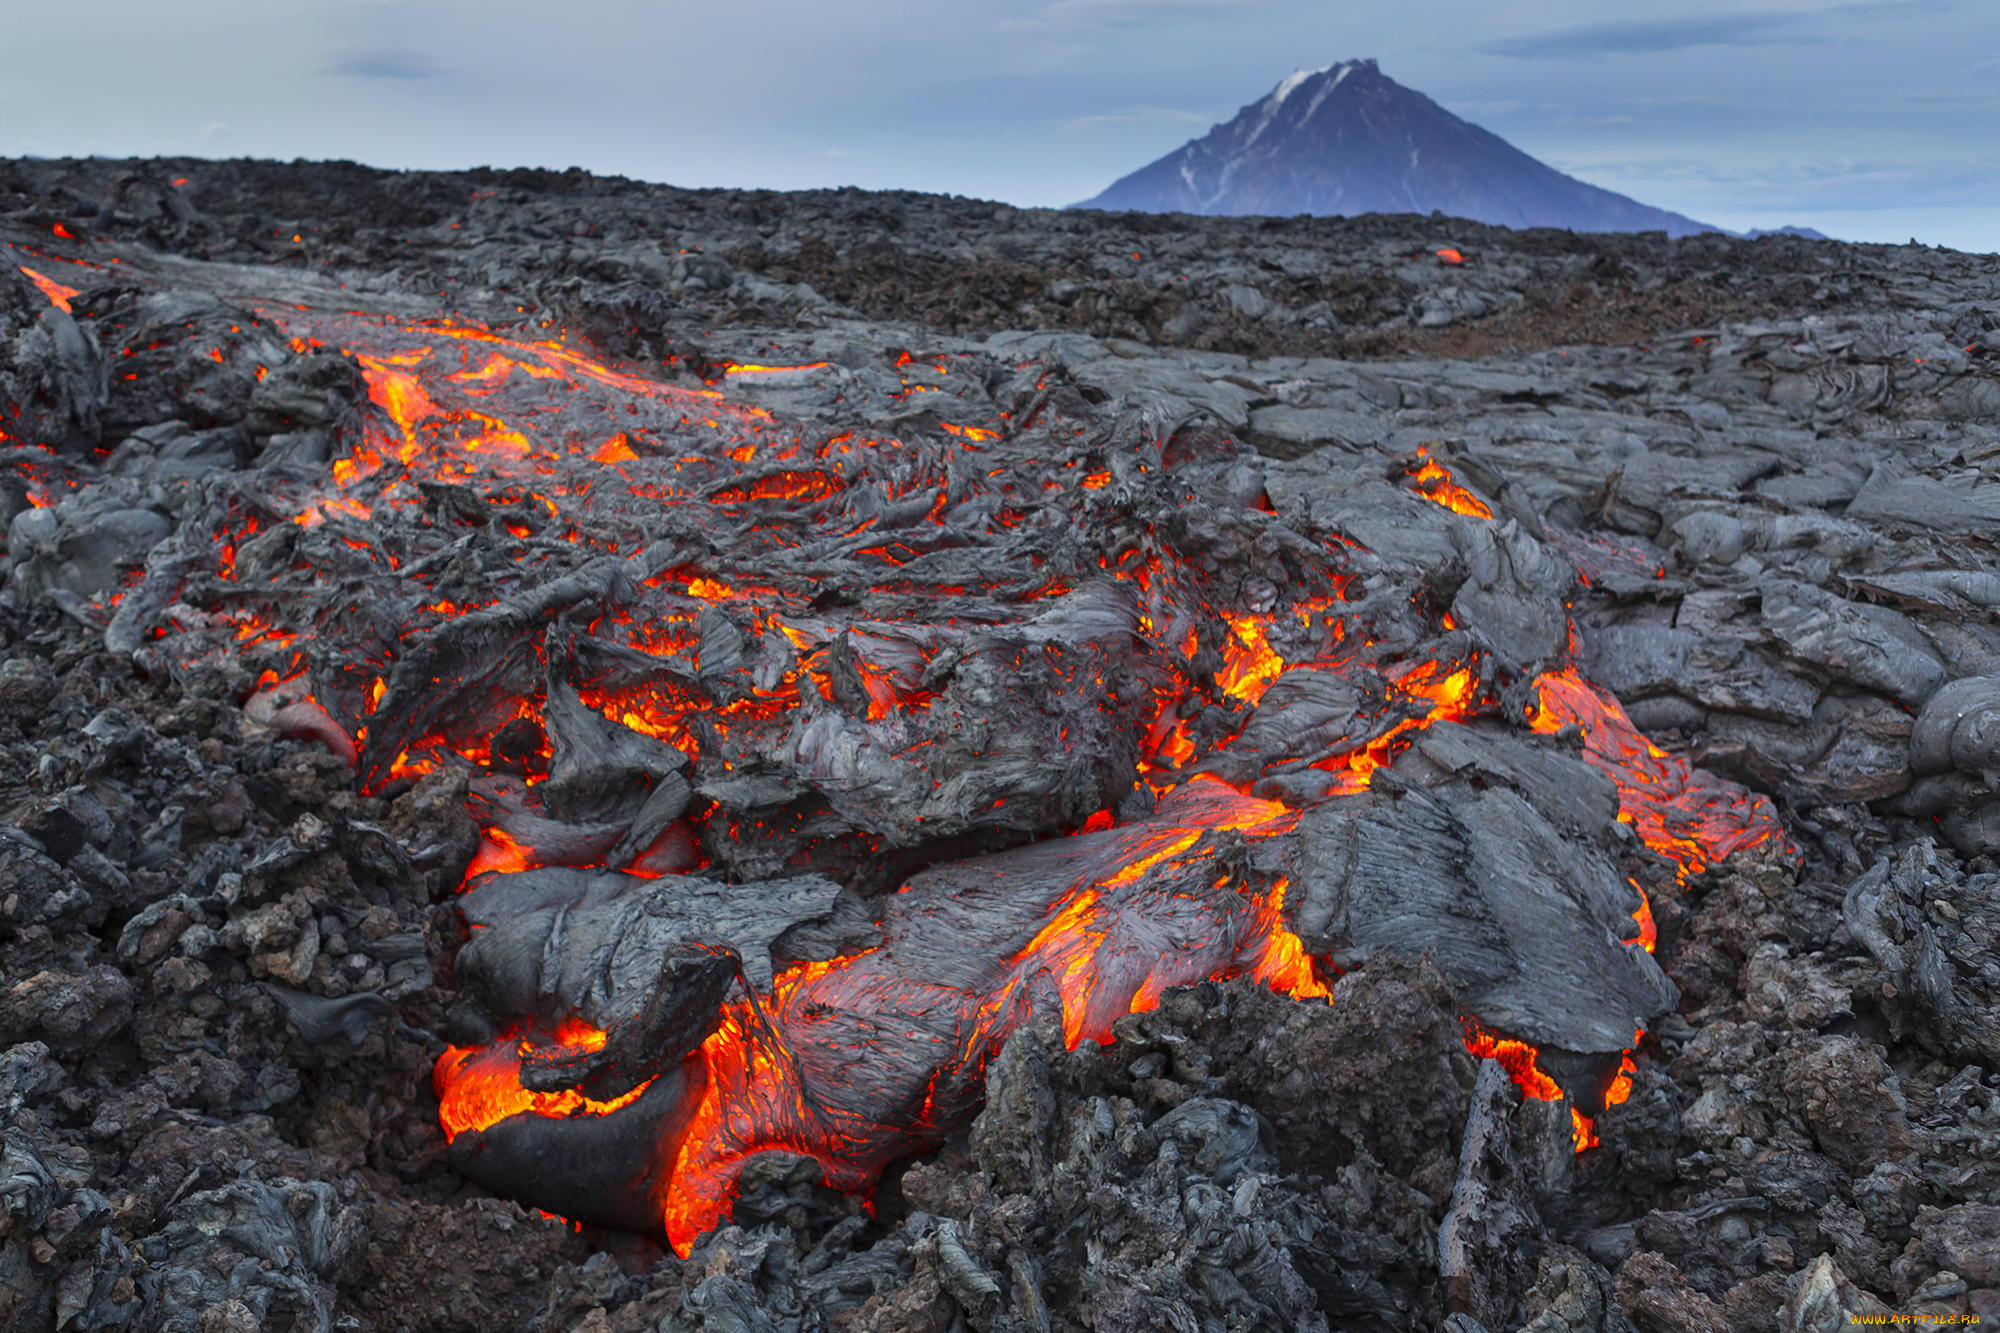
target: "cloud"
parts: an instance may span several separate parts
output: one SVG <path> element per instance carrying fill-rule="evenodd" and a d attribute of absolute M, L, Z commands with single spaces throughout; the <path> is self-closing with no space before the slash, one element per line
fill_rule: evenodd
<path fill-rule="evenodd" d="M 1458 115 L 1470 117 L 1474 116 L 1495 117 L 1516 114 L 1530 109 L 1531 103 L 1515 99 L 1476 99 L 1472 100 L 1455 100 L 1443 103 L 1447 109 Z"/>
<path fill-rule="evenodd" d="M 1445 103 L 1446 109 L 1477 124 L 1512 119 L 1541 126 L 1560 125 L 1626 125 L 1638 123 L 1638 118 L 1629 113 L 1604 110 L 1587 110 L 1564 102 L 1530 102 L 1514 99 L 1462 100 Z"/>
<path fill-rule="evenodd" d="M 1731 15 L 1689 16 L 1657 20 L 1617 21 L 1580 24 L 1486 43 L 1479 49 L 1488 54 L 1526 58 L 1584 58 L 1611 53 L 1651 53 L 1708 45 L 1743 46 L 1769 44 L 1790 40 L 1784 30 L 1794 27 L 1793 16 L 1766 12 Z"/>
<path fill-rule="evenodd" d="M 1495 118 L 1531 113 L 1539 116 L 1563 119 L 1575 119 L 1578 111 L 1572 104 L 1557 102 L 1544 102 L 1534 103 L 1517 99 L 1452 100 L 1442 105 L 1459 116 Z"/>
<path fill-rule="evenodd" d="M 1936 106 L 1940 107 L 1985 105 L 2000 101 L 2000 92 L 1982 91 L 1978 92 L 1919 92 L 1903 94 L 1900 100 L 1907 103 L 1923 106 Z"/>
<path fill-rule="evenodd" d="M 1763 103 L 1749 98 L 1732 95 L 1697 95 L 1678 94 L 1667 96 L 1627 96 L 1622 100 L 1631 106 L 1706 110 L 1711 109 L 1747 110 L 1762 107 Z"/>
<path fill-rule="evenodd" d="M 1585 59 L 1608 54 L 1649 54 L 1704 46 L 1815 45 L 1829 40 L 1822 30 L 1827 19 L 1858 18 L 1899 12 L 1909 18 L 1912 6 L 1892 0 L 1865 0 L 1808 11 L 1770 9 L 1667 17 L 1659 19 L 1588 22 L 1487 42 L 1478 49 L 1486 54 L 1524 58 Z"/>
<path fill-rule="evenodd" d="M 1110 129 L 1141 125 L 1170 125 L 1207 126 L 1214 123 L 1211 116 L 1181 109 L 1146 106 L 1136 106 L 1116 111 L 1075 117 L 1055 123 L 1064 132 Z"/>
<path fill-rule="evenodd" d="M 1179 19 L 1197 19 L 1234 15 L 1259 7 L 1262 0 L 1054 0 L 1026 18 L 1005 20 L 995 26 L 1002 31 L 1042 31 L 1060 29 L 1128 29 L 1154 26 Z"/>
<path fill-rule="evenodd" d="M 1550 158 L 1550 165 L 1583 179 L 1635 194 L 1649 185 L 1668 185 L 1701 191 L 1723 209 L 1879 211 L 1911 206 L 1956 207 L 1987 205 L 2000 194 L 2000 159 L 1915 160 L 1901 159 L 1821 159 L 1764 162 L 1725 166 L 1700 158 L 1664 156 L 1653 158 Z"/>
<path fill-rule="evenodd" d="M 352 53 L 329 64 L 327 73 L 360 78 L 390 80 L 418 80 L 438 77 L 444 72 L 432 59 L 423 53 L 404 50 L 376 50 Z"/>

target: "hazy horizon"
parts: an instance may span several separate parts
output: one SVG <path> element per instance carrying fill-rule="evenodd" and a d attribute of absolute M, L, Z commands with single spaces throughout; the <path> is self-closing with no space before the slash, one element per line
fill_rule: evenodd
<path fill-rule="evenodd" d="M 1558 169 L 1648 204 L 1733 230 L 1805 225 L 1839 238 L 2000 250 L 2000 139 L 1968 130 L 2000 112 L 2000 28 L 1975 0 L 1773 3 L 1750 9 L 1635 3 L 1610 20 L 1581 0 L 1493 6 L 1438 0 L 1423 19 L 1301 0 L 1050 0 L 1013 4 L 818 4 L 773 0 L 754 10 L 668 12 L 622 0 L 575 5 L 559 23 L 519 1 L 334 2 L 296 11 L 254 9 L 238 0 L 195 0 L 170 12 L 109 0 L 79 39 L 75 21 L 43 8 L 16 18 L 13 65 L 0 87 L 0 156 L 343 158 L 400 170 L 540 165 L 698 187 L 914 189 L 1050 207 L 1080 200 L 1232 116 L 1294 69 L 1374 56 L 1385 74 Z M 87 43 L 87 72 L 72 62 Z"/>

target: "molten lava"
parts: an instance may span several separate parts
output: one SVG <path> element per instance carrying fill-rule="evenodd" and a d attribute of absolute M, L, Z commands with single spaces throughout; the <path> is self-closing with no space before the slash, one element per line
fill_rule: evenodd
<path fill-rule="evenodd" d="M 31 268 L 22 265 L 19 270 L 29 277 L 55 307 L 65 313 L 72 313 L 71 300 L 80 294 L 79 289 L 69 287 Z"/>
<path fill-rule="evenodd" d="M 1717 862 L 1771 841 L 1787 844 L 1769 798 L 1754 795 L 1657 747 L 1637 731 L 1617 701 L 1567 668 L 1538 678 L 1539 703 L 1529 721 L 1535 731 L 1552 734 L 1573 725 L 1582 731 L 1584 758 L 1614 781 L 1620 794 L 1620 819 L 1631 824 L 1648 846 L 1673 863 L 1682 879 Z M 1649 908 L 1641 931 L 1651 930 Z"/>
<path fill-rule="evenodd" d="M 467 1129 L 484 1127 L 514 1114 L 528 1113 L 551 1117 L 607 1115 L 632 1103 L 650 1086 L 651 1079 L 608 1101 L 594 1101 L 573 1088 L 555 1092 L 529 1092 L 519 1082 L 520 1057 L 531 1044 L 523 1039 L 479 1048 L 448 1047 L 437 1063 L 434 1078 L 440 1090 L 440 1122 L 449 1140 Z M 592 1040 L 601 1045 L 605 1034 L 572 1021 L 556 1033 L 549 1044 L 588 1049 Z"/>
<path fill-rule="evenodd" d="M 1420 493 L 1437 503 L 1456 512 L 1479 518 L 1492 518 L 1492 511 L 1488 505 L 1456 482 L 1449 471 L 1429 456 L 1427 448 L 1419 446 L 1418 453 L 1423 462 L 1409 474 L 1416 483 Z"/>
<path fill-rule="evenodd" d="M 1502 684 L 1441 611 L 1401 658 L 1345 613 L 1349 571 L 1339 541 L 1254 589 L 1135 517 L 1129 496 L 1164 481 L 1160 442 L 1132 441 L 1133 462 L 1043 462 L 1011 445 L 1018 424 L 950 425 L 911 440 L 803 430 L 715 389 L 679 386 L 606 364 L 559 339 L 290 308 L 260 313 L 290 337 L 294 356 L 349 355 L 367 387 L 367 423 L 323 479 L 271 497 L 217 538 L 225 584 L 257 543 L 327 541 L 342 559 L 396 572 L 402 631 L 369 637 L 334 619 L 286 625 L 276 596 L 216 618 L 243 652 L 290 655 L 255 698 L 271 723 L 356 757 L 364 785 L 377 790 L 455 765 L 474 775 L 483 833 L 467 882 L 558 864 L 608 866 L 613 835 L 553 846 L 541 793 L 561 787 L 556 711 L 582 709 L 646 755 L 692 764 L 706 784 L 757 783 L 760 756 L 868 755 L 867 778 L 926 790 L 984 778 L 926 764 L 956 724 L 942 710 L 955 670 L 992 692 L 1025 681 L 985 749 L 1061 767 L 1073 751 L 1122 755 L 1110 777 L 1075 767 L 1075 792 L 980 790 L 993 823 L 941 834 L 987 854 L 929 866 L 874 902 L 887 924 L 879 947 L 780 968 L 764 986 L 742 981 L 682 1063 L 607 1096 L 523 1087 L 524 1060 L 608 1050 L 605 1034 L 573 1014 L 444 1052 L 434 1069 L 443 1128 L 454 1141 L 524 1115 L 555 1121 L 620 1115 L 660 1079 L 681 1080 L 687 1109 L 661 1133 L 659 1229 L 681 1250 L 727 1215 L 743 1162 L 773 1148 L 812 1157 L 834 1187 L 865 1191 L 888 1163 L 935 1145 L 976 1111 L 987 1061 L 1041 1007 L 1071 1045 L 1108 1041 L 1118 1018 L 1155 1007 L 1169 987 L 1242 977 L 1303 1000 L 1327 1000 L 1332 972 L 1286 923 L 1288 881 L 1249 851 L 1294 832 L 1301 809 L 1209 770 L 1298 678 L 1367 675 L 1382 724 L 1265 766 L 1304 769 L 1327 800 L 1364 792 L 1430 725 L 1493 719 Z M 1623 817 L 1685 876 L 1779 835 L 1770 807 L 1649 744 L 1614 701 L 1565 668 L 1540 677 L 1532 730 L 1580 734 L 1584 758 L 1618 784 Z M 754 843 L 759 833 L 704 799 L 649 830 L 650 846 L 618 863 L 638 875 L 689 874 L 720 839 Z M 1531 1045 L 1469 1023 L 1467 1048 L 1502 1064 L 1530 1097 L 1562 1097 Z M 1492 508 L 1422 450 L 1407 484 L 1469 520 L 1491 519 Z M 510 552 L 508 587 L 451 582 L 453 544 L 476 532 Z M 805 554 L 830 549 L 868 573 L 869 587 L 824 588 Z M 1021 533 L 1071 534 L 1097 524 L 1072 565 L 1029 551 Z M 722 364 L 725 385 L 809 378 L 823 367 Z M 358 647 L 303 688 L 304 650 L 351 633 Z M 1000 554 L 975 578 L 933 575 L 975 537 Z M 563 623 L 518 624 L 519 591 L 547 588 Z M 938 974 L 939 939 L 977 942 L 977 967 Z M 855 815 L 844 854 L 868 858 L 890 838 Z M 865 792 L 830 782 L 823 804 L 865 806 Z M 1651 908 L 1641 905 L 1631 945 L 1651 949 Z M 1579 1151 L 1596 1141 L 1589 1121 L 1573 1112 Z M 1038 694 L 1082 703 L 1038 713 Z"/>
<path fill-rule="evenodd" d="M 811 1156 L 826 1167 L 829 1184 L 864 1189 L 888 1162 L 938 1143 L 958 1118 L 939 1109 L 974 1104 L 988 1060 L 1033 1010 L 1037 987 L 1051 987 L 1066 1045 L 1108 1041 L 1117 1018 L 1156 1007 L 1164 990 L 1209 978 L 1248 977 L 1298 998 L 1326 998 L 1330 991 L 1296 936 L 1283 925 L 1284 879 L 1257 886 L 1214 875 L 1219 838 L 1269 836 L 1290 830 L 1298 816 L 1280 803 L 1248 797 L 1210 778 L 1196 778 L 1146 822 L 1075 836 L 1055 851 L 1072 870 L 1069 891 L 1040 917 L 1020 922 L 1017 947 L 993 952 L 978 986 L 951 986 L 924 979 L 923 955 L 936 951 L 904 938 L 853 956 L 793 966 L 778 975 L 766 996 L 734 1002 L 694 1058 L 701 1095 L 679 1137 L 661 1206 L 666 1236 L 681 1250 L 727 1215 L 737 1173 L 748 1156 L 775 1149 Z M 437 1066 L 443 1123 L 452 1137 L 524 1111 L 547 1116 L 606 1115 L 617 1106 L 519 1089 L 518 1072 L 524 1044 L 517 1039 L 476 1052 L 450 1050 Z M 914 1052 L 876 1053 L 881 1060 L 914 1060 L 906 1101 L 890 1108 L 852 1093 L 853 1035 L 910 1029 Z M 1002 881 L 1051 855 L 1046 845 L 988 858 L 981 875 Z M 963 900 L 966 884 L 916 881 L 906 891 L 921 903 Z"/>

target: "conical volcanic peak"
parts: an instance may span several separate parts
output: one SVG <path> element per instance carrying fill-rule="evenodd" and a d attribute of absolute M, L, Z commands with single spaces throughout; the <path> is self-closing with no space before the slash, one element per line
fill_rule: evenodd
<path fill-rule="evenodd" d="M 1121 180 L 1077 207 L 1218 215 L 1339 215 L 1438 212 L 1497 225 L 1596 231 L 1664 230 L 1675 237 L 1715 228 L 1569 177 L 1381 73 L 1374 59 L 1359 59 L 1291 74 L 1229 121 Z"/>

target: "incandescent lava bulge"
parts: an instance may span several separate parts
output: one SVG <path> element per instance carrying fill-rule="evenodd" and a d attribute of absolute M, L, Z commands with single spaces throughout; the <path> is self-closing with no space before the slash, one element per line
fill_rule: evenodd
<path fill-rule="evenodd" d="M 1503 1063 L 1528 1096 L 1570 1099 L 1579 1151 L 1595 1141 L 1591 1117 L 1627 1090 L 1638 1034 L 1675 999 L 1655 964 L 1646 892 L 1781 837 L 1769 804 L 1653 746 L 1568 660 L 1576 569 L 1427 451 L 1381 462 L 1397 501 L 1457 544 L 1452 580 L 1417 579 L 1296 505 L 1273 506 L 1255 454 L 1218 432 L 1129 411 L 1113 419 L 1033 362 L 992 387 L 997 419 L 947 422 L 918 414 L 896 439 L 757 407 L 738 386 L 837 383 L 840 367 L 713 364 L 707 384 L 612 366 L 546 332 L 286 308 L 256 312 L 302 363 L 340 358 L 366 388 L 330 465 L 294 467 L 274 492 L 216 497 L 206 610 L 183 598 L 152 637 L 271 662 L 246 704 L 254 717 L 348 755 L 371 791 L 457 781 L 485 837 L 466 874 L 459 1003 L 434 1077 L 454 1161 L 479 1182 L 566 1217 L 656 1233 L 681 1250 L 728 1215 L 743 1163 L 773 1149 L 812 1158 L 834 1188 L 865 1192 L 887 1164 L 936 1145 L 977 1112 L 987 1061 L 1038 1006 L 1057 1012 L 1068 1043 L 1101 1042 L 1170 987 L 1239 976 L 1315 1002 L 1373 950 L 1432 951 L 1465 1000 L 1468 1048 Z"/>

